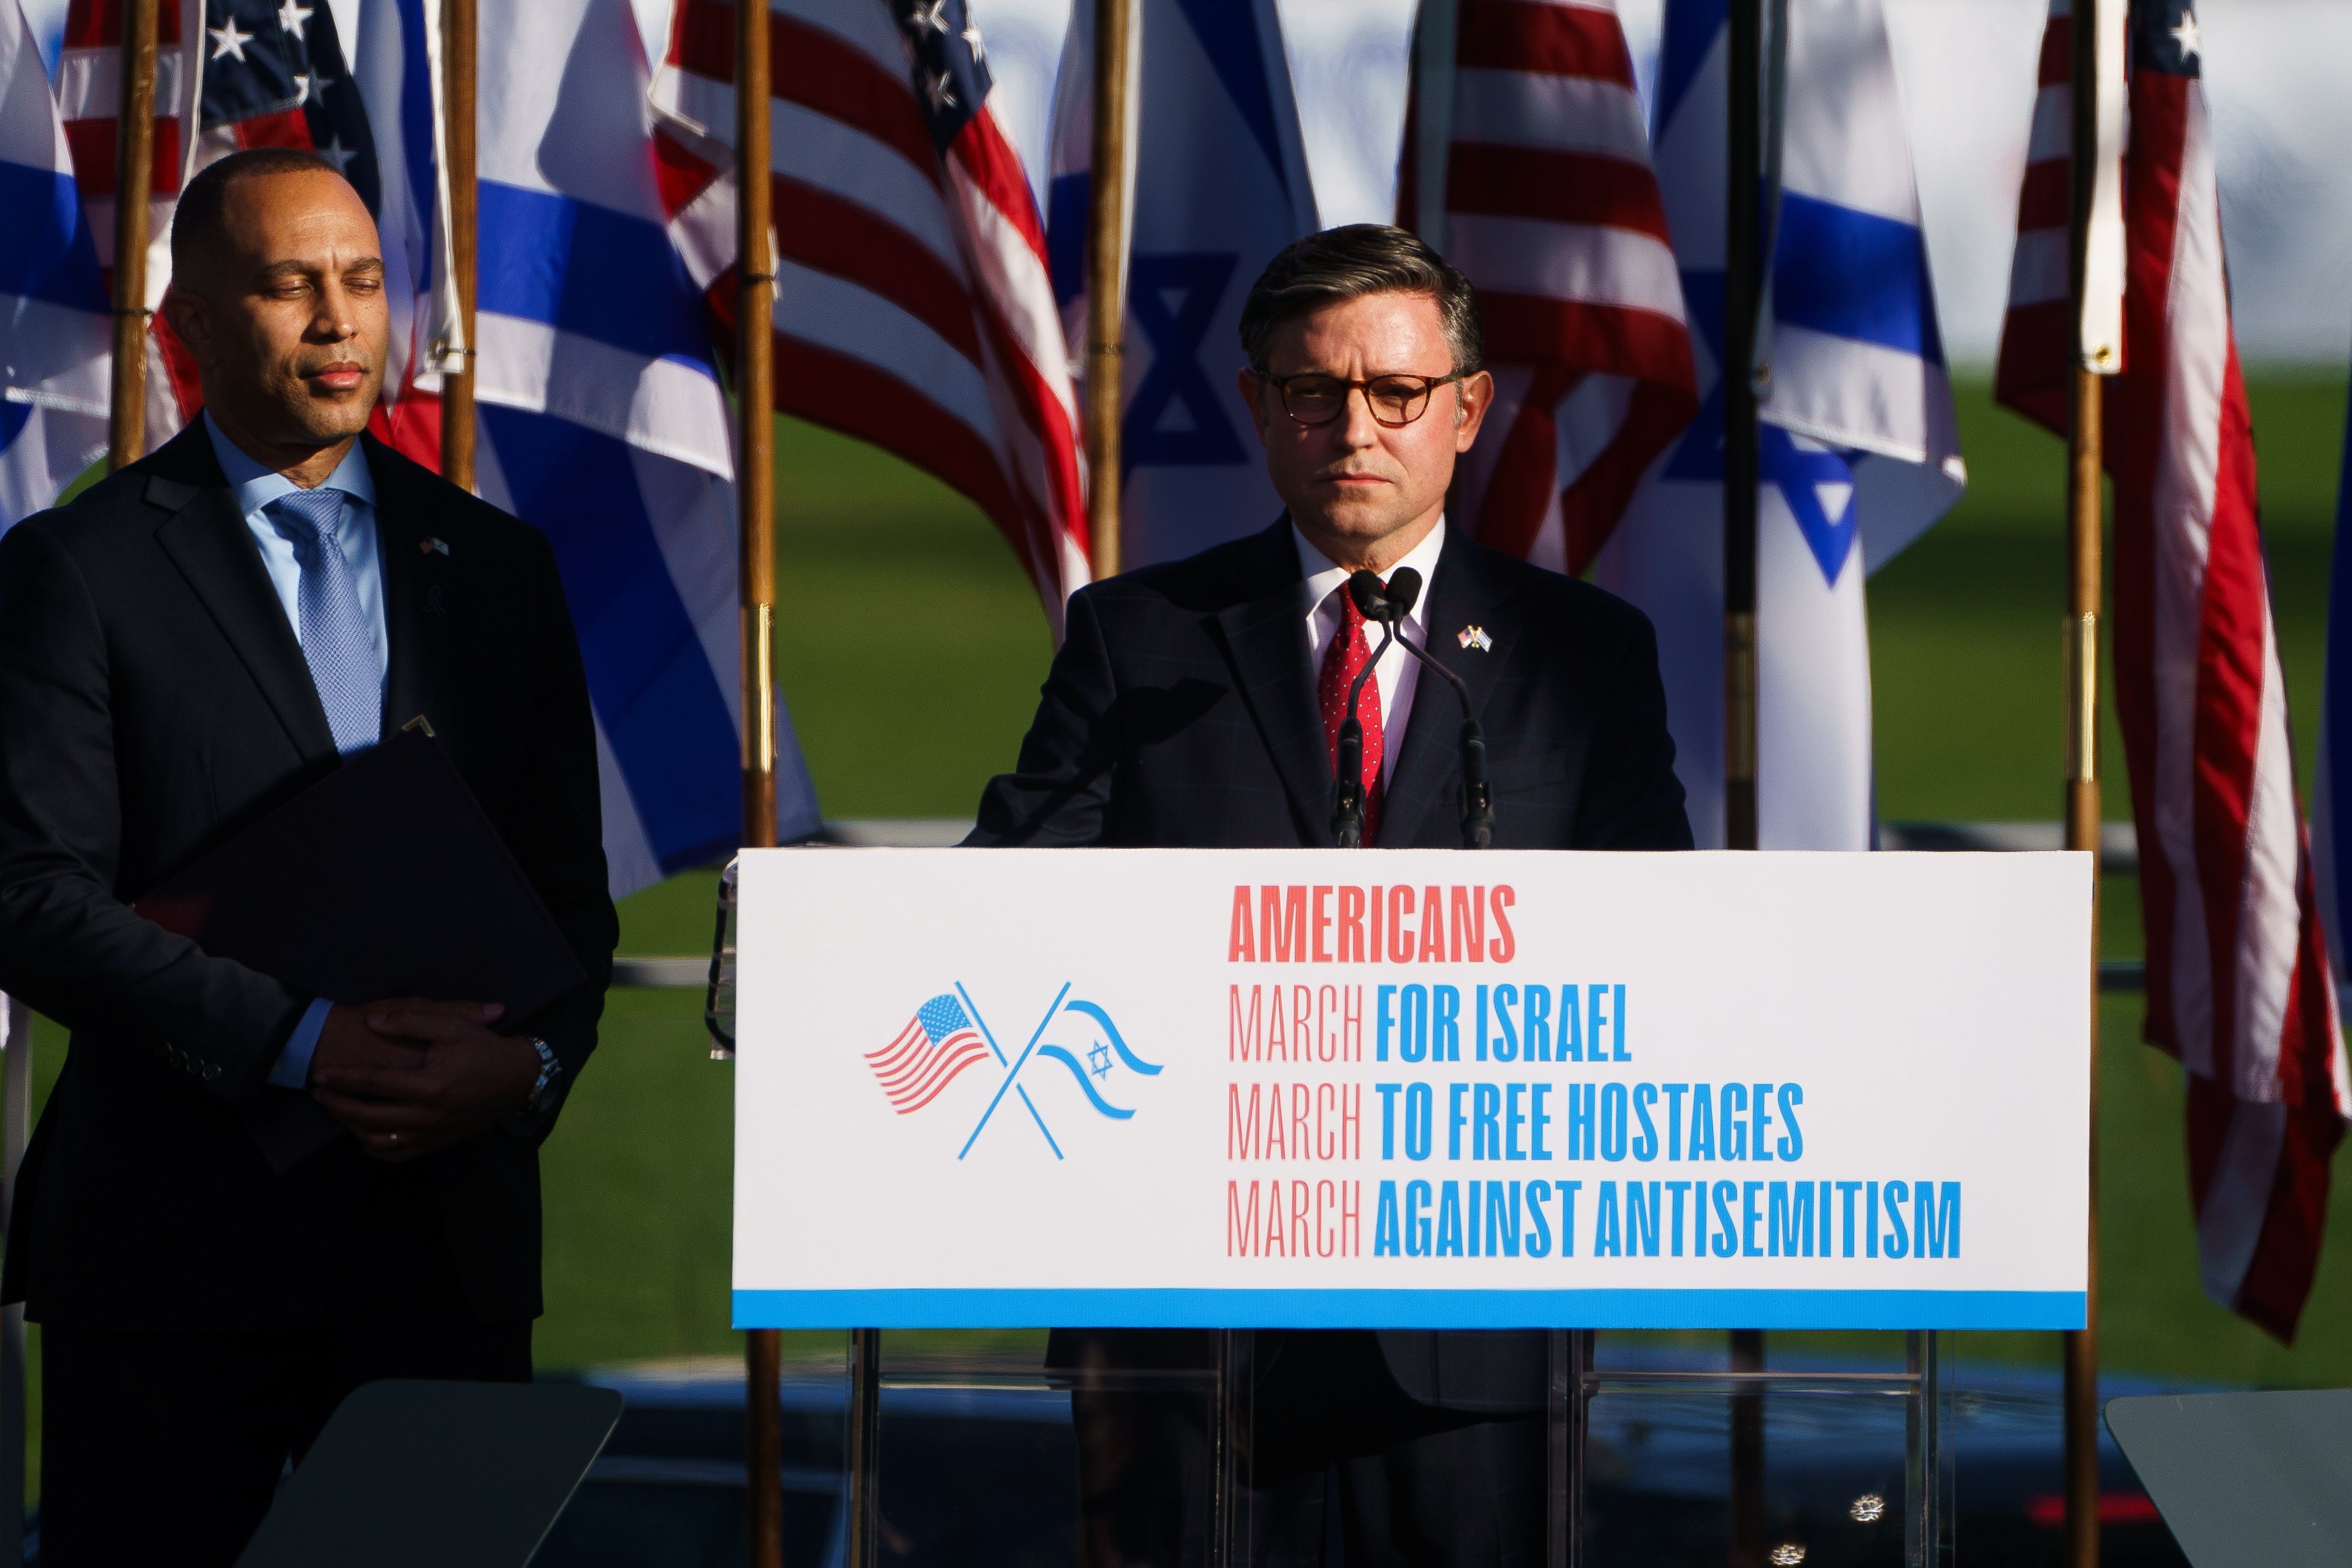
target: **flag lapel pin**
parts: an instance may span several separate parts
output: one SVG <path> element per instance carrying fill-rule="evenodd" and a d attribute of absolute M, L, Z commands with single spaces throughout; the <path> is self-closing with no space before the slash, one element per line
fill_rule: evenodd
<path fill-rule="evenodd" d="M 1490 635 L 1480 626 L 1470 625 L 1465 627 L 1458 633 L 1457 641 L 1464 649 L 1483 652 L 1491 651 L 1493 644 Z"/>
<path fill-rule="evenodd" d="M 436 537 L 428 537 L 418 541 L 420 553 L 425 555 L 438 554 L 446 557 L 450 555 L 450 548 L 446 541 Z"/>

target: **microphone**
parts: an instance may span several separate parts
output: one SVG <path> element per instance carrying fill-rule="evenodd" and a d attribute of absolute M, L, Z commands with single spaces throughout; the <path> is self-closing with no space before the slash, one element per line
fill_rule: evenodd
<path fill-rule="evenodd" d="M 1332 823 L 1337 848 L 1350 849 L 1361 847 L 1365 800 L 1362 780 L 1362 728 L 1359 714 L 1361 691 L 1391 643 L 1395 642 L 1403 610 L 1392 607 L 1389 593 L 1374 572 L 1360 570 L 1349 579 L 1348 591 L 1364 619 L 1383 625 L 1385 636 L 1349 686 L 1347 708 L 1336 745 L 1336 786 Z M 1412 579 L 1412 592 L 1418 592 L 1418 575 L 1407 570 L 1397 575 Z"/>
<path fill-rule="evenodd" d="M 1405 639 L 1402 646 L 1426 669 L 1435 672 L 1451 686 L 1462 705 L 1464 719 L 1459 741 L 1464 788 L 1463 835 L 1465 849 L 1489 848 L 1495 821 L 1486 768 L 1486 747 L 1467 686 L 1461 677 L 1421 647 Z M 1391 640 L 1396 640 L 1396 629 L 1417 599 L 1423 582 L 1418 571 L 1402 567 L 1392 573 L 1382 596 L 1390 622 Z M 1349 584 L 1368 619 L 1373 612 L 1365 605 L 1359 584 L 1363 580 L 1379 580 L 1370 572 L 1359 572 Z"/>

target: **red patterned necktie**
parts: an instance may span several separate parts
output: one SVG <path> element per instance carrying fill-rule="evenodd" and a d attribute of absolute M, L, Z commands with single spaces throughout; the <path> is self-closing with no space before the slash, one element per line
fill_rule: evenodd
<path fill-rule="evenodd" d="M 1343 585 L 1336 593 L 1341 609 L 1339 630 L 1326 650 L 1318 683 L 1318 696 L 1328 753 L 1336 778 L 1339 731 L 1348 713 L 1349 690 L 1356 678 L 1372 661 L 1361 612 Z M 1356 709 L 1364 733 L 1361 756 L 1363 799 L 1362 844 L 1375 844 L 1382 803 L 1381 768 L 1384 745 L 1379 678 L 1376 674 L 1366 681 Z"/>

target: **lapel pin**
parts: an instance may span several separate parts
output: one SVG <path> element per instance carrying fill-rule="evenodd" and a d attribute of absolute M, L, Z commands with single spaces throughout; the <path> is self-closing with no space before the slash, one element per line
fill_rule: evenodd
<path fill-rule="evenodd" d="M 437 537 L 429 537 L 419 540 L 420 553 L 426 555 L 437 553 L 445 557 L 450 556 L 450 548 L 446 542 Z"/>
<path fill-rule="evenodd" d="M 1458 643 L 1465 649 L 1483 652 L 1491 651 L 1493 644 L 1491 637 L 1481 626 L 1470 625 L 1464 628 L 1457 635 Z"/>

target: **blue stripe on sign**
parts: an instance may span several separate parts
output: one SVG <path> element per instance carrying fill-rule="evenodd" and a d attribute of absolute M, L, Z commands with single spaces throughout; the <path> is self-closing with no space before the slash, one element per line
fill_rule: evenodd
<path fill-rule="evenodd" d="M 0 226 L 0 293 L 96 312 L 110 308 L 89 227 L 72 179 L 50 170 L 0 161 L 0 212 L 11 214 Z"/>
<path fill-rule="evenodd" d="M 571 198 L 482 180 L 479 201 L 478 309 L 528 319 L 634 352 L 711 367 L 710 338 L 701 298 L 664 230 L 656 224 Z"/>
<path fill-rule="evenodd" d="M 635 465 L 669 460 L 635 455 L 625 443 L 561 419 L 484 403 L 478 412 L 519 516 L 542 529 L 553 543 L 578 634 L 593 706 L 625 777 L 654 854 L 666 873 L 713 862 L 740 841 L 740 748 L 730 711 L 659 548 L 646 510 Z"/>
<path fill-rule="evenodd" d="M 1826 333 L 1906 351 L 1934 364 L 1943 363 L 1923 234 L 1910 225 L 1790 192 L 1782 193 L 1774 275 L 1773 309 L 1778 319 Z"/>
<path fill-rule="evenodd" d="M 1868 1290 L 1216 1290 L 1213 1289 L 738 1291 L 731 1297 L 734 1328 L 1010 1328 L 1081 1322 L 1108 1327 L 1215 1327 L 1506 1329 L 1552 1328 L 1720 1328 L 1727 1324 L 1774 1329 L 1956 1329 L 2015 1331 L 2081 1329 L 2084 1322 L 2084 1293 L 2075 1291 Z"/>

